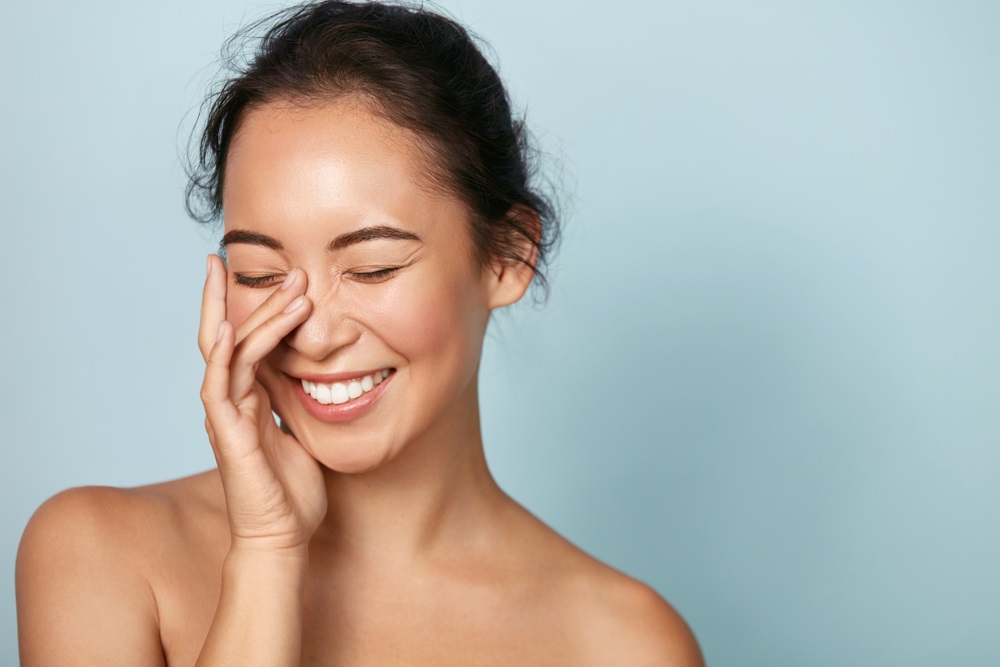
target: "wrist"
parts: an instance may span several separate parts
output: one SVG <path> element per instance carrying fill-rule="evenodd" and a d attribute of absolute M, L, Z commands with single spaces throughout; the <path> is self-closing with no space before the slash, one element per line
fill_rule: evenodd
<path fill-rule="evenodd" d="M 297 665 L 301 651 L 303 598 L 308 565 L 307 549 L 264 549 L 234 541 L 223 564 L 221 593 L 213 622 L 199 658 L 198 665 Z"/>
<path fill-rule="evenodd" d="M 243 538 L 232 536 L 227 558 L 240 559 L 245 559 L 262 562 L 270 562 L 291 564 L 308 561 L 309 543 L 304 543 L 292 545 L 284 544 L 278 544 L 258 538 Z"/>
<path fill-rule="evenodd" d="M 272 585 L 293 590 L 299 587 L 304 580 L 308 566 L 308 548 L 304 546 L 300 548 L 265 549 L 240 543 L 234 541 L 226 557 L 223 570 L 224 577 L 232 582 L 243 581 L 252 581 L 254 585 L 268 587 Z"/>

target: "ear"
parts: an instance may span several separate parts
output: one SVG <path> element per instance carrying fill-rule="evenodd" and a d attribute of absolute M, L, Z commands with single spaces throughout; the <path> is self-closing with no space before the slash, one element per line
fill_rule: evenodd
<path fill-rule="evenodd" d="M 506 251 L 505 256 L 491 259 L 487 277 L 489 294 L 488 303 L 490 310 L 512 304 L 521 299 L 527 290 L 535 273 L 538 259 L 538 247 L 541 237 L 541 221 L 537 212 L 527 206 L 516 205 L 506 214 L 508 234 L 504 244 Z"/>

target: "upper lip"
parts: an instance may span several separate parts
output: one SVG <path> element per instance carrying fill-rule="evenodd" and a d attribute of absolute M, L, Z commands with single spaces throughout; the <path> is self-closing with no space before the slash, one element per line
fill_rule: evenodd
<path fill-rule="evenodd" d="M 329 384 L 362 378 L 367 375 L 371 375 L 386 369 L 391 369 L 391 367 L 381 367 L 362 371 L 351 371 L 339 373 L 316 374 L 312 373 L 307 373 L 287 372 L 289 376 L 300 380 L 304 380 L 315 383 L 325 384 Z"/>

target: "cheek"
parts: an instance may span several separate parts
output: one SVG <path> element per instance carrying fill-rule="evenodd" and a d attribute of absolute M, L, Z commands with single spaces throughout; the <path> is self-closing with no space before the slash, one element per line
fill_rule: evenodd
<path fill-rule="evenodd" d="M 380 305 L 379 312 L 380 330 L 389 344 L 413 362 L 428 357 L 444 363 L 463 363 L 465 358 L 478 355 L 485 329 L 487 312 L 478 299 L 468 280 L 449 280 L 447 275 L 431 282 L 423 279 L 418 289 L 395 289 Z"/>
<path fill-rule="evenodd" d="M 227 310 L 227 320 L 237 328 L 265 301 L 271 290 L 253 289 L 237 286 L 231 280 L 228 287 L 226 300 Z"/>

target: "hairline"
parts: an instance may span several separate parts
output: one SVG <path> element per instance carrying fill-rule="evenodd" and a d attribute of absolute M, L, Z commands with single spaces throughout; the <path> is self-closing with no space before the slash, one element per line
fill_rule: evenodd
<path fill-rule="evenodd" d="M 476 263 L 487 266 L 492 258 L 481 250 L 475 236 L 476 231 L 474 221 L 480 216 L 445 165 L 443 143 L 429 133 L 402 124 L 393 117 L 377 94 L 358 88 L 339 90 L 327 85 L 328 90 L 318 90 L 314 92 L 298 92 L 282 91 L 266 98 L 246 102 L 235 114 L 231 136 L 226 147 L 219 187 L 220 203 L 223 203 L 230 155 L 240 140 L 242 126 L 248 114 L 265 108 L 309 110 L 338 105 L 345 105 L 368 113 L 384 122 L 390 138 L 397 138 L 414 147 L 419 158 L 426 168 L 423 176 L 418 175 L 416 185 L 428 195 L 437 198 L 452 198 L 461 203 L 469 219 L 467 227 L 470 238 L 471 257 Z M 225 213 L 222 205 L 220 222 L 224 225 Z"/>

